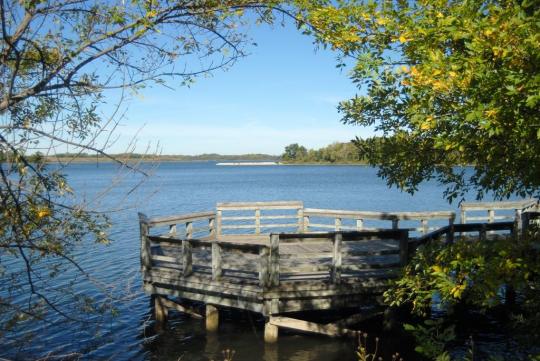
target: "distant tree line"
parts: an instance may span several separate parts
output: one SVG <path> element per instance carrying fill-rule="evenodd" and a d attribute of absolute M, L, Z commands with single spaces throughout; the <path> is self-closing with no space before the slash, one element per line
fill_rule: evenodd
<path fill-rule="evenodd" d="M 281 157 L 282 161 L 290 163 L 364 163 L 365 161 L 361 150 L 361 146 L 364 141 L 360 139 L 349 142 L 335 142 L 325 147 L 318 149 L 308 149 L 303 146 L 296 143 L 286 146 L 284 152 Z"/>

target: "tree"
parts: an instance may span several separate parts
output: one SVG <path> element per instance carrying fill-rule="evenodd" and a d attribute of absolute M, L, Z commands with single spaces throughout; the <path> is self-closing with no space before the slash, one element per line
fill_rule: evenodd
<path fill-rule="evenodd" d="M 274 7 L 278 2 L 247 0 L 201 1 L 179 1 L 139 0 L 125 1 L 52 0 L 0 0 L 0 152 L 2 159 L 0 172 L 0 337 L 27 320 L 46 320 L 50 310 L 71 320 L 78 320 L 78 310 L 103 312 L 108 304 L 97 304 L 84 295 L 72 294 L 68 286 L 60 287 L 54 281 L 69 268 L 89 277 L 72 256 L 74 249 L 84 241 L 107 243 L 108 218 L 77 202 L 63 173 L 63 166 L 48 167 L 38 150 L 52 157 L 60 145 L 71 152 L 87 152 L 110 158 L 126 169 L 145 175 L 137 166 L 117 159 L 107 154 L 107 148 L 112 142 L 108 129 L 114 129 L 119 118 L 115 111 L 110 118 L 103 118 L 98 111 L 111 95 L 122 101 L 130 90 L 135 92 L 150 84 L 163 84 L 167 78 L 180 79 L 182 84 L 189 85 L 195 76 L 230 66 L 245 53 L 246 36 L 239 30 L 247 18 L 256 21 L 271 21 Z M 68 295 L 74 296 L 69 303 L 64 301 Z"/>
<path fill-rule="evenodd" d="M 540 22 L 540 8 L 537 1 L 422 1 L 371 2 L 355 1 L 326 4 L 303 2 L 304 20 L 315 28 L 304 27 L 305 31 L 314 34 L 319 43 L 340 51 L 340 66 L 345 66 L 351 57 L 356 61 L 350 77 L 359 86 L 360 94 L 340 104 L 339 109 L 343 114 L 343 122 L 373 127 L 385 137 L 364 144 L 363 151 L 370 163 L 379 167 L 379 173 L 388 183 L 413 193 L 422 181 L 436 179 L 446 186 L 446 196 L 451 201 L 472 189 L 480 199 L 489 191 L 497 198 L 538 194 L 540 187 Z M 461 164 L 472 165 L 472 171 L 456 166 Z"/>
<path fill-rule="evenodd" d="M 300 145 L 296 143 L 289 145 L 285 147 L 285 151 L 283 155 L 282 154 L 282 159 L 286 161 L 292 161 L 301 160 L 301 159 L 306 157 L 307 155 L 307 149 L 303 146 Z"/>

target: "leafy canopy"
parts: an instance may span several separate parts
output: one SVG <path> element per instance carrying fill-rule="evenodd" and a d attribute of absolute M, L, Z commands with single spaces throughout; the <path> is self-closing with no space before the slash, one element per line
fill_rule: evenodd
<path fill-rule="evenodd" d="M 386 139 L 374 141 L 362 148 L 371 163 L 380 167 L 379 174 L 391 185 L 395 185 L 411 193 L 416 191 L 420 182 L 434 178 L 447 186 L 446 195 L 450 201 L 473 189 L 480 199 L 489 191 L 500 199 L 516 194 L 522 196 L 537 194 L 540 187 L 540 8 L 537 1 L 462 1 L 417 1 L 341 1 L 324 5 L 303 2 L 304 19 L 317 30 L 305 28 L 306 32 L 314 34 L 318 42 L 340 51 L 340 59 L 355 58 L 355 64 L 351 74 L 351 80 L 359 86 L 359 95 L 340 104 L 339 109 L 343 114 L 343 122 L 373 127 Z M 472 172 L 455 165 L 473 165 Z"/>
<path fill-rule="evenodd" d="M 120 104 L 127 96 L 148 84 L 163 84 L 167 79 L 176 78 L 180 84 L 189 85 L 195 76 L 208 73 L 219 68 L 226 68 L 245 55 L 246 36 L 242 26 L 246 21 L 271 22 L 276 1 L 232 0 L 169 1 L 149 0 L 107 1 L 75 0 L 1 0 L 0 5 L 0 320 L 0 337 L 7 350 L 17 350 L 6 335 L 25 335 L 19 330 L 28 321 L 49 321 L 60 314 L 69 320 L 81 320 L 80 311 L 101 312 L 108 310 L 108 297 L 99 304 L 86 296 L 91 292 L 79 283 L 81 275 L 103 291 L 79 265 L 73 255 L 82 243 L 89 248 L 89 242 L 108 243 L 107 217 L 73 194 L 63 173 L 68 160 L 54 166 L 47 166 L 38 151 L 52 158 L 57 152 L 87 152 L 110 158 L 120 164 L 121 168 L 147 175 L 138 168 L 108 155 L 106 150 L 113 142 L 110 132 L 120 121 Z M 101 108 L 107 101 L 113 107 L 110 94 L 117 94 L 119 104 L 109 119 L 102 115 Z"/>

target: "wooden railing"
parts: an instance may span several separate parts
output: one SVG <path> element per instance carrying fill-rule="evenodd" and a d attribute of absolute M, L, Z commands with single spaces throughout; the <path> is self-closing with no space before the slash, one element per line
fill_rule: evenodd
<path fill-rule="evenodd" d="M 141 258 L 143 272 L 158 271 L 179 273 L 182 278 L 211 276 L 211 281 L 220 281 L 226 271 L 231 271 L 227 276 L 229 281 L 242 271 L 242 280 L 250 280 L 264 289 L 278 288 L 283 277 L 305 276 L 316 273 L 325 273 L 331 284 L 339 284 L 344 276 L 354 277 L 356 273 L 371 269 L 384 270 L 396 269 L 406 264 L 408 255 L 408 232 L 404 230 L 384 230 L 382 231 L 339 232 L 308 234 L 270 234 L 268 242 L 262 244 L 196 239 L 178 239 L 167 236 L 156 236 L 147 234 L 142 237 Z M 331 244 L 331 252 L 322 256 L 330 258 L 330 263 L 321 267 L 316 263 L 290 268 L 280 268 L 282 261 L 294 259 L 295 254 L 284 254 L 280 251 L 282 244 L 310 244 L 327 242 Z M 366 250 L 351 249 L 345 246 L 367 240 L 374 241 L 381 240 L 394 242 L 393 246 Z M 199 250 L 209 250 L 210 258 L 197 263 L 194 254 Z M 231 255 L 238 260 L 249 260 L 250 255 L 254 262 L 228 262 L 224 260 L 226 254 Z M 376 257 L 396 255 L 396 258 L 383 263 Z M 361 264 L 355 263 L 355 258 L 360 256 L 365 261 Z M 146 224 L 143 219 L 141 224 Z M 169 275 L 169 279 L 175 278 Z"/>
<path fill-rule="evenodd" d="M 252 230 L 254 234 L 269 233 L 262 230 L 283 229 L 299 232 L 303 232 L 303 203 L 300 201 L 277 201 L 275 202 L 244 202 L 218 203 L 216 207 L 216 214 L 217 222 L 216 233 L 218 238 L 224 234 L 226 230 Z M 250 211 L 250 215 L 227 215 L 227 213 L 245 213 Z M 274 213 L 270 214 L 271 211 L 283 211 L 278 214 Z M 292 211 L 293 213 L 286 214 L 287 211 Z M 277 223 L 274 221 L 281 222 L 287 223 Z"/>
<path fill-rule="evenodd" d="M 450 211 L 420 212 L 382 212 L 360 211 L 333 210 L 323 209 L 314 209 L 306 208 L 304 211 L 304 228 L 307 233 L 313 228 L 332 229 L 336 231 L 345 230 L 356 230 L 354 231 L 383 229 L 388 227 L 381 227 L 377 228 L 371 227 L 366 227 L 365 220 L 378 221 L 390 221 L 392 229 L 404 228 L 400 226 L 400 221 L 415 221 L 419 222 L 419 227 L 409 228 L 405 228 L 410 231 L 424 234 L 439 227 L 430 226 L 427 222 L 435 220 L 444 221 L 449 225 L 453 224 L 455 219 L 455 213 Z M 315 223 L 310 220 L 315 217 L 325 219 L 331 219 L 333 223 Z M 351 226 L 343 225 L 343 219 L 350 219 L 355 221 L 355 225 Z"/>
<path fill-rule="evenodd" d="M 458 232 L 462 236 L 471 233 L 476 233 L 476 234 L 480 240 L 485 240 L 489 231 L 508 231 L 509 235 L 513 235 L 515 231 L 515 222 L 497 222 L 495 223 L 479 223 L 459 224 L 455 224 L 443 227 L 418 238 L 409 243 L 412 251 L 417 247 L 430 241 L 439 240 L 444 236 L 444 242 L 449 243 L 455 242 L 454 241 Z"/>
<path fill-rule="evenodd" d="M 527 199 L 529 200 L 497 202 L 463 202 L 460 207 L 461 219 L 462 224 L 468 223 L 472 221 L 477 222 L 487 221 L 488 223 L 492 223 L 496 221 L 507 220 L 513 220 L 516 224 L 516 231 L 521 234 L 526 223 L 527 217 L 524 213 L 537 210 L 540 202 L 536 199 Z M 475 213 L 474 215 L 470 215 L 471 212 Z M 479 212 L 483 214 L 478 215 Z M 501 214 L 501 212 L 505 213 L 507 214 Z"/>

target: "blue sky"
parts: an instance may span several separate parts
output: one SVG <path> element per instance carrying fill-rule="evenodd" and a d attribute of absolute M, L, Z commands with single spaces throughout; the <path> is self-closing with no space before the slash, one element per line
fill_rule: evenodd
<path fill-rule="evenodd" d="M 137 135 L 137 151 L 144 151 L 149 144 L 153 149 L 159 144 L 162 154 L 186 154 L 219 153 L 224 154 L 257 153 L 280 154 L 287 144 L 299 143 L 309 148 L 318 148 L 336 141 L 347 141 L 357 136 L 364 137 L 373 134 L 369 129 L 341 124 L 336 107 L 339 101 L 353 97 L 357 90 L 347 76 L 347 70 L 336 69 L 335 54 L 327 50 L 316 50 L 310 38 L 299 33 L 294 26 L 274 26 L 260 25 L 249 30 L 249 36 L 259 45 L 249 47 L 250 56 L 239 60 L 229 71 L 216 71 L 209 77 L 200 78 L 189 88 L 169 83 L 175 90 L 162 87 L 147 88 L 130 100 L 125 116 L 116 132 L 120 139 L 112 148 L 111 152 L 122 152 L 130 139 Z"/>

